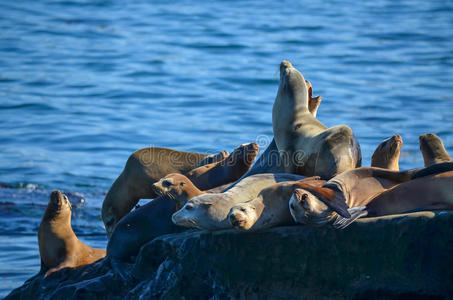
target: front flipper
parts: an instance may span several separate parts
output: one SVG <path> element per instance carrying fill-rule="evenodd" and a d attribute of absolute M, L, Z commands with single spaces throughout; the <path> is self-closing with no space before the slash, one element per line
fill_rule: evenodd
<path fill-rule="evenodd" d="M 341 216 L 341 215 L 338 216 L 335 221 L 332 225 L 335 229 L 343 229 L 350 225 L 351 224 L 356 220 L 359 218 L 367 216 L 368 212 L 365 206 L 359 206 L 348 209 L 348 211 L 351 216 L 350 218 L 346 218 Z"/>

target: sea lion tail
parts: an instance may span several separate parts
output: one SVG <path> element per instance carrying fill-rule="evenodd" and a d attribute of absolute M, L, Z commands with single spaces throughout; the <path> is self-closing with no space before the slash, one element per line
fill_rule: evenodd
<path fill-rule="evenodd" d="M 446 162 L 442 163 L 438 163 L 422 169 L 414 173 L 411 179 L 414 179 L 423 177 L 431 175 L 434 175 L 450 171 L 453 171 L 453 162 Z"/>
<path fill-rule="evenodd" d="M 335 221 L 332 225 L 335 229 L 343 229 L 350 225 L 351 224 L 357 219 L 368 215 L 368 210 L 367 212 L 366 206 L 356 206 L 358 207 L 349 208 L 348 211 L 351 216 L 350 218 L 346 218 L 341 216 L 341 215 L 338 216 Z"/>

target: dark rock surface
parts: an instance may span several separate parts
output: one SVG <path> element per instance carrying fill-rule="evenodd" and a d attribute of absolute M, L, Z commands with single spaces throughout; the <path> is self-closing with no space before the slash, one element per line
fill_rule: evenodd
<path fill-rule="evenodd" d="M 311 228 L 303 226 L 280 227 L 260 232 L 246 233 L 230 230 L 214 232 L 190 231 L 158 237 L 143 246 L 133 264 L 119 262 L 108 258 L 78 269 L 68 269 L 57 272 L 45 279 L 39 274 L 26 281 L 24 285 L 14 290 L 6 299 L 128 299 L 143 298 L 182 299 L 291 299 L 356 298 L 379 299 L 388 298 L 405 299 L 446 298 L 453 297 L 453 212 L 424 212 L 400 216 L 361 220 L 344 230 L 336 230 L 329 228 Z"/>

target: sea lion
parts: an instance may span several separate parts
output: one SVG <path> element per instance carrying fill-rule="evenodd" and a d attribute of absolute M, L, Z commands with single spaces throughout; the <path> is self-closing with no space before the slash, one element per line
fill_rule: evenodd
<path fill-rule="evenodd" d="M 321 186 L 326 182 L 315 176 L 315 177 L 306 178 L 296 181 L 280 182 L 262 190 L 256 198 L 247 202 L 237 204 L 231 208 L 227 218 L 233 228 L 241 230 L 259 230 L 269 228 L 276 226 L 280 226 L 296 224 L 290 213 L 288 203 L 294 190 L 299 187 L 299 182 L 312 182 L 316 185 Z"/>
<path fill-rule="evenodd" d="M 172 219 L 176 225 L 192 228 L 204 229 L 212 231 L 221 229 L 232 228 L 227 217 L 230 210 L 236 203 L 246 202 L 255 198 L 264 189 L 278 182 L 286 181 L 299 180 L 304 177 L 293 174 L 257 174 L 243 179 L 232 188 L 224 192 L 218 194 L 208 193 L 197 196 L 189 200 L 180 210 L 173 214 Z"/>
<path fill-rule="evenodd" d="M 347 170 L 353 169 L 361 166 L 361 153 L 359 144 L 352 131 L 348 126 L 343 125 L 327 128 L 310 113 L 308 106 L 309 92 L 303 76 L 289 61 L 283 61 L 280 66 L 280 82 L 272 113 L 272 119 L 274 138 L 282 160 L 290 162 L 285 166 L 285 172 L 309 176 L 317 175 L 324 179 L 328 179 Z"/>
<path fill-rule="evenodd" d="M 402 147 L 403 143 L 402 137 L 396 134 L 390 138 L 385 140 L 379 144 L 372 156 L 371 167 L 377 167 L 397 171 L 399 171 L 399 163 L 400 151 Z"/>
<path fill-rule="evenodd" d="M 436 164 L 444 162 L 449 162 L 453 160 L 446 150 L 442 141 L 438 136 L 432 133 L 428 133 L 420 135 L 419 140 L 420 149 L 422 153 L 424 161 L 424 166 L 427 167 Z"/>
<path fill-rule="evenodd" d="M 249 171 L 240 178 L 237 182 L 246 177 L 257 174 L 270 173 L 285 173 L 285 169 L 289 167 L 289 162 L 286 160 L 282 160 L 276 144 L 274 137 L 266 149 L 258 158 Z M 317 112 L 322 99 L 321 96 L 312 97 L 313 92 L 312 86 L 310 82 L 306 81 L 308 87 L 309 95 L 308 111 L 315 117 L 317 116 Z"/>
<path fill-rule="evenodd" d="M 157 194 L 161 196 L 165 196 L 173 200 L 175 204 L 175 211 L 179 210 L 185 205 L 187 201 L 194 197 L 207 193 L 197 188 L 189 178 L 181 174 L 176 173 L 172 173 L 159 180 L 159 181 L 153 184 L 153 188 Z"/>
<path fill-rule="evenodd" d="M 45 276 L 63 268 L 75 268 L 92 263 L 106 256 L 106 250 L 94 248 L 88 246 L 79 240 L 73 231 L 71 224 L 71 205 L 66 195 L 58 191 L 52 191 L 49 202 L 38 230 L 38 238 L 39 250 L 41 258 L 41 271 L 46 272 Z"/>
<path fill-rule="evenodd" d="M 427 168 L 404 171 L 400 172 L 370 167 L 364 167 L 353 170 L 347 171 L 333 178 L 321 187 L 314 186 L 308 183 L 303 187 L 295 190 L 290 201 L 290 210 L 293 217 L 298 223 L 314 225 L 322 225 L 333 222 L 333 226 L 337 228 L 344 228 L 358 218 L 366 216 L 377 216 L 407 212 L 426 209 L 450 209 L 453 202 L 453 181 L 452 177 L 453 163 L 449 162 L 431 166 Z"/>
<path fill-rule="evenodd" d="M 228 157 L 221 161 L 199 167 L 190 171 L 185 175 L 201 190 L 207 190 L 224 184 L 231 183 L 237 180 L 249 170 L 255 158 L 259 152 L 259 146 L 255 143 L 249 143 L 241 145 L 232 152 Z"/>
<path fill-rule="evenodd" d="M 210 168 L 202 169 L 206 172 L 211 168 L 215 167 L 213 160 L 225 159 L 226 151 L 223 151 L 216 155 L 210 156 L 205 154 L 179 151 L 163 148 L 150 147 L 138 150 L 130 156 L 121 174 L 115 181 L 109 190 L 103 202 L 101 215 L 109 238 L 116 223 L 134 207 L 138 203 L 139 199 L 148 198 L 154 198 L 157 196 L 150 185 L 166 175 L 172 173 L 180 173 L 185 174 L 191 171 L 202 163 L 200 162 L 210 163 Z M 199 171 L 198 176 L 204 172 Z"/>

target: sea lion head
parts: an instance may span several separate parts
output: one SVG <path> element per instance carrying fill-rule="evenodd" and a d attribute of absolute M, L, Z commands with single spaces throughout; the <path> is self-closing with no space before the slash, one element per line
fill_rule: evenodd
<path fill-rule="evenodd" d="M 308 110 L 308 104 L 309 94 L 311 86 L 307 86 L 307 84 L 303 76 L 290 62 L 285 60 L 281 62 L 280 67 L 280 80 L 277 98 L 282 97 L 282 100 L 292 101 L 296 104 L 301 104 L 305 106 L 305 110 Z"/>
<path fill-rule="evenodd" d="M 177 173 L 173 173 L 166 176 L 158 181 L 152 185 L 153 190 L 159 195 L 166 196 L 171 199 L 175 202 L 176 210 L 178 210 L 182 208 L 186 202 L 188 195 L 188 193 L 186 189 L 190 182 L 190 181 L 186 176 Z"/>
<path fill-rule="evenodd" d="M 324 202 L 319 199 L 316 195 L 305 189 L 295 189 L 290 199 L 289 206 L 291 215 L 296 222 L 299 223 L 318 226 L 325 224 L 332 220 L 335 214 L 335 212 L 328 207 Z"/>
<path fill-rule="evenodd" d="M 50 198 L 45 215 L 46 216 L 52 218 L 56 216 L 64 216 L 71 215 L 72 206 L 66 195 L 57 190 L 55 190 L 51 193 Z"/>
<path fill-rule="evenodd" d="M 257 217 L 256 211 L 255 207 L 246 203 L 241 203 L 232 207 L 228 215 L 228 219 L 232 227 L 236 229 L 243 230 L 248 230 L 256 223 Z"/>
<path fill-rule="evenodd" d="M 259 147 L 257 143 L 247 143 L 241 145 L 232 152 L 232 161 L 236 162 L 240 160 L 242 160 L 243 161 L 245 165 L 250 166 L 259 152 Z"/>
<path fill-rule="evenodd" d="M 224 194 L 209 194 L 211 193 L 197 196 L 188 201 L 181 209 L 172 215 L 172 220 L 175 225 L 191 228 L 214 230 L 222 229 L 230 227 L 227 217 L 228 213 L 227 208 L 223 206 Z"/>
<path fill-rule="evenodd" d="M 373 154 L 372 158 L 371 167 L 377 167 L 384 168 L 396 171 L 399 171 L 399 163 L 400 151 L 402 147 L 403 143 L 403 139 L 400 135 L 396 134 L 380 143 Z"/>
<path fill-rule="evenodd" d="M 431 133 L 428 133 L 420 135 L 419 140 L 420 149 L 422 153 L 424 161 L 425 167 L 438 163 L 451 161 L 452 159 L 446 150 L 442 141 L 436 134 Z"/>

